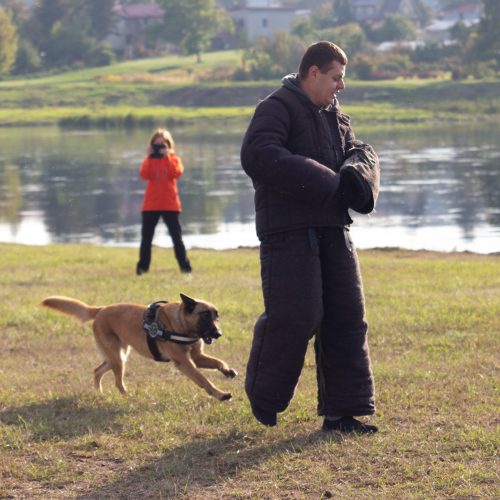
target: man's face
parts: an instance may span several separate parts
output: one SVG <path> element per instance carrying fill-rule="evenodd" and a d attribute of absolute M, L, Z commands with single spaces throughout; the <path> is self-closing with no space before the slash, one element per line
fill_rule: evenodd
<path fill-rule="evenodd" d="M 337 61 L 333 61 L 331 67 L 326 73 L 322 73 L 317 66 L 310 67 L 308 78 L 310 81 L 310 98 L 317 106 L 322 107 L 331 104 L 334 100 L 336 93 L 345 88 L 344 79 L 346 66 Z"/>

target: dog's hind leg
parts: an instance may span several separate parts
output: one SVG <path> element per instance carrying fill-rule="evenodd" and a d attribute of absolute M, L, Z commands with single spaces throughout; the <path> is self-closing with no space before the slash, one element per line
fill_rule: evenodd
<path fill-rule="evenodd" d="M 126 395 L 127 391 L 124 382 L 125 366 L 128 355 L 130 352 L 130 345 L 125 348 L 121 347 L 118 353 L 113 353 L 113 358 L 108 360 L 115 377 L 115 385 L 122 395 Z"/>
<path fill-rule="evenodd" d="M 107 362 L 109 361 L 105 361 L 100 365 L 94 369 L 94 380 L 95 388 L 100 392 L 102 392 L 102 385 L 101 381 L 103 376 L 107 371 L 111 370 L 111 365 Z"/>
<path fill-rule="evenodd" d="M 120 392 L 121 394 L 126 395 L 127 391 L 123 381 L 123 379 L 125 371 L 125 363 L 120 360 L 121 361 L 117 363 L 113 363 L 112 368 L 115 378 L 115 385 Z"/>

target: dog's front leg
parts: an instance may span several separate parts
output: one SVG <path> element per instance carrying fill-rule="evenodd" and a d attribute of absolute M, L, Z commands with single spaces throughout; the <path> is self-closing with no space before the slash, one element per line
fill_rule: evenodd
<path fill-rule="evenodd" d="M 189 357 L 180 361 L 174 359 L 174 362 L 177 368 L 202 388 L 206 390 L 207 393 L 221 401 L 230 400 L 232 397 L 231 393 L 221 391 L 216 387 L 197 369 L 194 363 Z"/>
<path fill-rule="evenodd" d="M 238 375 L 237 371 L 231 368 L 223 361 L 217 358 L 209 356 L 200 351 L 196 352 L 193 352 L 192 355 L 193 360 L 198 368 L 215 369 L 219 370 L 222 373 L 229 378 L 233 378 Z"/>

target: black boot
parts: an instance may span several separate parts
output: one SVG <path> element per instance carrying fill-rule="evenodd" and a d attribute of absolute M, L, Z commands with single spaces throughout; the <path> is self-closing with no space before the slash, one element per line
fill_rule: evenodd
<path fill-rule="evenodd" d="M 322 427 L 323 431 L 336 431 L 350 433 L 350 432 L 357 433 L 375 433 L 379 430 L 375 425 L 363 423 L 356 419 L 351 416 L 344 416 L 337 419 L 331 419 L 325 418 Z"/>
<path fill-rule="evenodd" d="M 192 268 L 190 264 L 189 260 L 186 260 L 180 267 L 181 272 L 184 273 L 188 273 L 188 274 L 192 272 Z"/>
<path fill-rule="evenodd" d="M 141 267 L 139 262 L 136 267 L 136 275 L 140 276 L 141 275 L 148 272 L 148 270 Z"/>

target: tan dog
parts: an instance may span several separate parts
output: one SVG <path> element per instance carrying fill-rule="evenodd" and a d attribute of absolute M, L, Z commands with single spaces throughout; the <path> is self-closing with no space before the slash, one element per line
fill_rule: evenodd
<path fill-rule="evenodd" d="M 173 302 L 158 304 L 155 317 L 155 323 L 168 330 L 173 339 L 183 340 L 180 344 L 173 340 L 155 340 L 157 355 L 161 356 L 161 361 L 172 361 L 178 369 L 211 395 L 221 401 L 231 399 L 231 393 L 223 392 L 215 387 L 197 368 L 219 369 L 226 377 L 233 378 L 238 374 L 223 361 L 203 354 L 203 341 L 209 343 L 221 335 L 218 325 L 218 311 L 214 305 L 204 301 L 193 299 L 181 294 L 182 302 Z M 93 319 L 93 330 L 96 344 L 105 360 L 94 371 L 95 388 L 102 392 L 101 379 L 105 373 L 112 370 L 115 378 L 115 385 L 123 395 L 127 392 L 123 382 L 126 361 L 131 347 L 144 357 L 155 359 L 148 345 L 147 335 L 143 327 L 146 306 L 137 304 L 119 303 L 102 307 L 90 306 L 75 299 L 59 296 L 52 296 L 44 299 L 41 305 L 78 318 L 82 323 Z"/>

